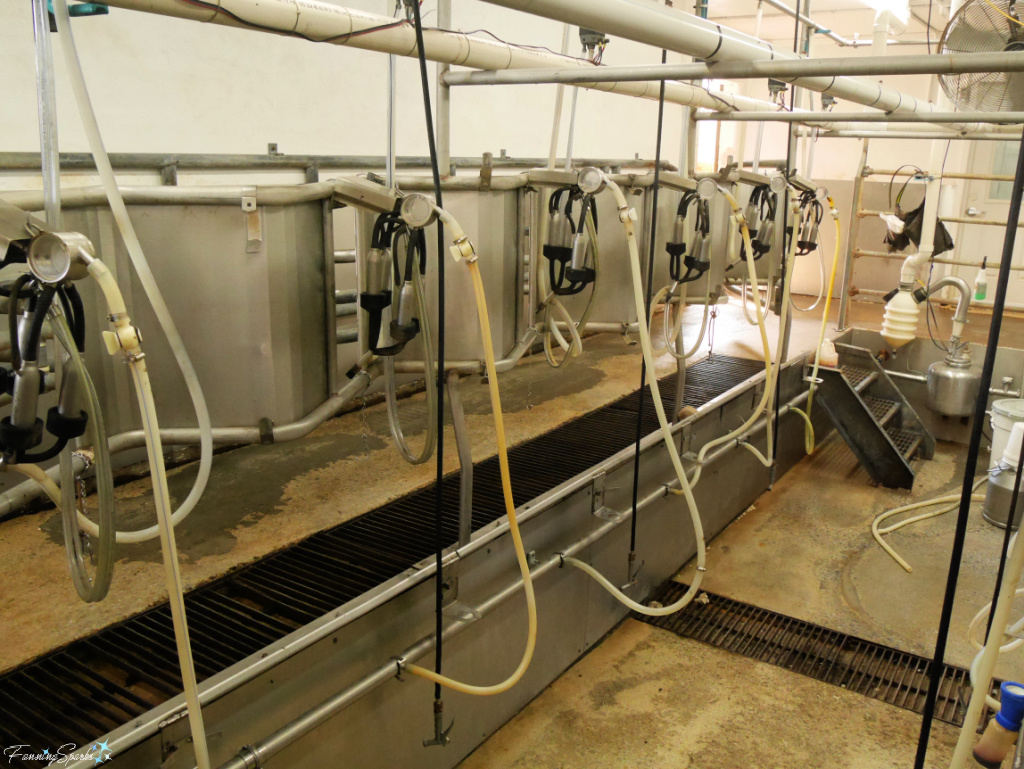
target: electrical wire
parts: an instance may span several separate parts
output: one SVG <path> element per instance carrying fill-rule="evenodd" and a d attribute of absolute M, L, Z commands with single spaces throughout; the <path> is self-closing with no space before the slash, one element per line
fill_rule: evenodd
<path fill-rule="evenodd" d="M 1024 22 L 1019 19 L 1012 16 L 1002 10 L 991 0 L 984 0 L 985 3 L 998 13 L 1010 21 L 1020 26 L 1024 26 Z"/>
<path fill-rule="evenodd" d="M 660 82 L 656 136 L 655 165 L 652 195 L 648 262 L 646 278 L 645 301 L 643 316 L 647 320 L 653 310 L 652 294 L 655 263 L 655 247 L 658 217 L 658 207 L 660 187 L 660 171 L 662 147 L 665 95 L 665 80 Z M 634 449 L 631 507 L 632 511 L 630 531 L 630 565 L 635 557 L 637 529 L 637 511 L 639 490 L 641 443 L 643 437 L 644 393 L 648 371 L 647 366 L 647 354 L 641 360 L 639 391 Z M 667 60 L 667 51 L 662 49 L 661 61 L 664 65 Z M 650 370 L 651 378 L 656 379 L 658 374 L 652 365 Z M 633 574 L 627 574 L 627 582 L 632 580 Z M 641 308 L 638 303 L 637 310 L 639 316 Z M 652 390 L 652 397 L 657 397 Z"/>
<path fill-rule="evenodd" d="M 443 561 L 444 537 L 443 531 L 444 429 L 445 319 L 446 306 L 445 291 L 444 227 L 442 218 L 436 225 L 437 237 L 438 272 L 437 279 L 438 305 L 438 365 L 435 385 L 437 392 L 437 440 L 435 482 L 434 541 L 436 574 L 435 579 L 435 673 L 440 678 L 443 659 L 443 610 L 444 588 Z M 443 211 L 442 192 L 426 61 L 422 21 L 420 15 L 420 2 L 413 2 L 412 7 L 416 38 L 421 87 L 436 207 Z M 440 706 L 441 692 L 441 683 L 435 679 L 434 696 L 436 706 Z"/>

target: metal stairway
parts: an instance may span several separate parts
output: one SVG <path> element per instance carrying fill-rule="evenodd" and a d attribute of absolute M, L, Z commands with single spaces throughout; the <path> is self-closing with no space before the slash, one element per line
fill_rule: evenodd
<path fill-rule="evenodd" d="M 820 367 L 817 398 L 854 454 L 876 483 L 891 488 L 912 489 L 915 473 L 909 462 L 916 457 L 931 459 L 934 454 L 935 440 L 924 426 L 914 410 L 869 350 L 844 344 L 835 344 L 840 359 L 838 368 Z"/>

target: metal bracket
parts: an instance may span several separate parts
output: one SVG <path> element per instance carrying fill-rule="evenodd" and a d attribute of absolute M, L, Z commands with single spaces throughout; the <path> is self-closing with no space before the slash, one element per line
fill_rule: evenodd
<path fill-rule="evenodd" d="M 260 439 L 260 445 L 273 444 L 275 441 L 273 433 L 273 421 L 267 417 L 259 418 L 258 427 Z"/>
<path fill-rule="evenodd" d="M 172 163 L 160 167 L 161 184 L 167 186 L 177 186 L 178 182 L 178 168 L 177 163 Z"/>
<path fill-rule="evenodd" d="M 436 700 L 434 704 L 434 738 L 422 741 L 424 747 L 438 746 L 445 747 L 450 741 L 449 737 L 454 725 L 454 718 L 446 730 L 443 726 L 443 712 L 444 706 L 442 700 Z"/>
<path fill-rule="evenodd" d="M 600 510 L 604 508 L 604 502 L 606 474 L 602 472 L 593 478 L 592 485 L 592 513 L 597 514 Z"/>
<path fill-rule="evenodd" d="M 489 152 L 484 152 L 480 173 L 480 187 L 481 191 L 489 191 L 491 187 L 492 174 L 493 170 L 493 154 Z"/>
<path fill-rule="evenodd" d="M 255 196 L 242 196 L 241 207 L 246 214 L 247 238 L 246 253 L 259 253 L 262 249 L 263 238 L 262 211 L 258 206 Z"/>
<path fill-rule="evenodd" d="M 680 451 L 681 455 L 693 454 L 693 447 L 694 431 L 691 423 L 685 423 L 680 430 Z"/>
<path fill-rule="evenodd" d="M 306 183 L 315 183 L 319 181 L 319 166 L 315 164 L 308 166 L 304 169 L 304 174 Z"/>
<path fill-rule="evenodd" d="M 455 603 L 459 594 L 459 579 L 457 562 L 449 565 L 442 570 L 442 608 L 445 608 Z"/>

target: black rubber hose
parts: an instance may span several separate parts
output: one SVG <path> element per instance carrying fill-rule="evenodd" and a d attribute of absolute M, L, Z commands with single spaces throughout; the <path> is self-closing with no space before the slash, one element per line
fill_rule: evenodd
<path fill-rule="evenodd" d="M 929 686 L 925 702 L 914 769 L 924 769 L 928 745 L 942 673 L 949 631 L 969 518 L 975 470 L 980 452 L 981 436 L 986 416 L 986 408 L 998 346 L 1014 250 L 1017 226 L 1019 220 L 1024 189 L 1024 137 L 1019 146 L 1017 163 L 1009 207 L 1004 242 L 991 318 L 990 328 L 969 445 L 960 503 L 950 558 L 950 562 L 934 654 L 929 664 Z"/>
<path fill-rule="evenodd" d="M 25 453 L 19 453 L 16 458 L 17 463 L 30 463 L 37 464 L 57 457 L 61 453 L 68 443 L 68 439 L 64 438 L 57 438 L 55 443 L 50 448 L 35 454 Z"/>
<path fill-rule="evenodd" d="M 20 351 L 22 359 L 27 362 L 36 362 L 38 358 L 39 347 L 42 334 L 42 328 L 48 311 L 56 292 L 55 287 L 45 285 L 38 299 L 32 312 L 31 320 L 25 342 L 24 349 Z"/>
<path fill-rule="evenodd" d="M 21 290 L 31 277 L 27 274 L 22 274 L 11 284 L 8 305 L 8 328 L 10 341 L 12 369 L 17 372 L 21 366 L 20 344 L 18 336 L 18 306 Z"/>
<path fill-rule="evenodd" d="M 86 344 L 86 318 L 84 305 L 81 296 L 74 285 L 68 285 L 65 290 L 71 304 L 75 320 L 75 324 L 72 329 L 73 335 L 73 340 L 80 352 L 84 352 Z"/>

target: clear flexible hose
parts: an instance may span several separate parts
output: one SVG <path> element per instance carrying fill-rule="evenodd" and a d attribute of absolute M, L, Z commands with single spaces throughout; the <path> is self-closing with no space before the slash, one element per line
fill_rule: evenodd
<path fill-rule="evenodd" d="M 649 377 L 651 394 L 663 439 L 680 486 L 678 493 L 685 497 L 693 528 L 696 544 L 696 571 L 691 584 L 686 593 L 675 603 L 661 607 L 649 607 L 632 600 L 594 568 L 577 559 L 569 557 L 564 558 L 564 563 L 574 566 L 591 576 L 616 599 L 633 610 L 649 616 L 664 616 L 677 612 L 689 604 L 698 593 L 706 567 L 706 544 L 700 514 L 669 423 L 660 394 L 643 293 L 643 282 L 640 258 L 633 222 L 636 215 L 618 185 L 605 175 L 603 179 L 615 197 L 629 248 L 634 300 L 636 309 L 641 346 Z"/>
<path fill-rule="evenodd" d="M 766 375 L 766 385 L 758 405 L 744 423 L 729 433 L 705 444 L 698 453 L 696 470 L 692 483 L 695 487 L 700 478 L 704 461 L 710 449 L 734 440 L 751 426 L 766 409 L 773 394 L 774 388 L 770 386 L 773 381 L 774 368 L 765 323 L 765 314 L 760 302 L 760 297 L 758 291 L 752 291 L 762 344 Z M 745 245 L 748 276 L 751 283 L 757 286 L 757 277 L 749 229 L 745 220 L 738 202 L 728 190 L 720 188 L 721 193 L 731 205 Z"/>
<path fill-rule="evenodd" d="M 200 460 L 198 473 L 193 488 L 171 518 L 176 526 L 194 509 L 204 492 L 211 472 L 213 453 L 212 425 L 205 399 L 194 368 L 146 259 L 122 198 L 105 148 L 88 92 L 74 40 L 66 0 L 54 0 L 64 60 L 85 132 L 113 215 L 138 277 L 182 373 L 195 410 L 200 436 Z M 158 525 L 136 531 L 116 533 L 116 541 L 121 544 L 145 542 L 159 536 Z M 88 534 L 95 525 L 80 518 L 79 524 Z"/>
<path fill-rule="evenodd" d="M 967 710 L 950 765 L 950 769 L 963 769 L 968 761 L 975 739 L 975 731 L 981 719 L 983 710 L 988 701 L 988 693 L 1006 630 L 1010 623 L 1010 615 L 1024 566 L 1024 539 L 1015 536 L 1009 547 L 1009 552 L 995 607 L 992 612 L 991 631 L 985 646 L 972 665 L 972 691 Z"/>
<path fill-rule="evenodd" d="M 812 454 L 815 448 L 815 437 L 811 417 L 814 395 L 818 385 L 818 374 L 822 348 L 824 343 L 840 257 L 841 233 L 841 225 L 838 212 L 833 197 L 827 196 L 830 212 L 835 224 L 835 244 L 833 258 L 826 296 L 812 370 L 806 412 L 805 450 L 808 455 Z"/>
<path fill-rule="evenodd" d="M 425 388 L 427 411 L 424 444 L 419 454 L 415 454 L 409 446 L 400 422 L 394 361 L 394 356 L 385 356 L 385 396 L 390 429 L 397 448 L 407 462 L 414 465 L 425 463 L 432 454 L 436 445 L 437 390 L 432 383 L 436 381 L 434 353 L 431 332 L 423 283 L 418 267 L 414 265 L 412 279 L 424 349 L 424 373 L 426 384 Z"/>
<path fill-rule="evenodd" d="M 883 535 L 917 522 L 946 514 L 959 507 L 961 496 L 959 492 L 902 506 L 885 511 L 874 518 L 871 525 L 871 533 L 876 542 L 908 573 L 914 571 L 909 563 L 904 559 L 883 539 Z M 880 528 L 882 523 L 893 516 L 936 505 L 946 505 L 940 509 L 910 517 L 884 528 Z M 977 479 L 972 488 L 972 492 L 977 491 L 990 477 L 986 474 Z M 971 501 L 976 502 L 984 501 L 986 495 L 972 494 Z"/>
<path fill-rule="evenodd" d="M 87 435 L 93 449 L 99 524 L 95 535 L 91 535 L 98 545 L 93 548 L 94 577 L 89 576 L 79 534 L 78 510 L 71 450 L 69 446 L 60 454 L 61 508 L 66 551 L 72 580 L 81 598 L 88 602 L 102 600 L 108 591 L 114 567 L 115 519 L 115 504 L 112 466 L 105 423 L 97 391 L 72 336 L 64 315 L 55 309 L 51 309 L 50 320 L 54 335 L 69 356 L 69 362 L 77 371 L 79 385 L 82 389 L 88 416 Z"/>
<path fill-rule="evenodd" d="M 687 351 L 679 352 L 676 348 L 676 340 L 682 335 L 683 315 L 686 305 L 687 283 L 678 284 L 674 283 L 659 290 L 651 304 L 651 312 L 648 318 L 648 327 L 652 327 L 654 320 L 655 308 L 663 302 L 663 334 L 665 342 L 664 348 L 653 343 L 654 349 L 658 351 L 666 349 L 673 358 L 680 361 L 689 359 L 698 351 L 703 342 L 707 328 L 711 303 L 710 299 L 711 293 L 710 279 L 706 289 L 702 321 L 700 330 L 693 346 Z M 677 311 L 672 312 L 671 301 L 678 286 L 680 292 Z"/>
<path fill-rule="evenodd" d="M 558 369 L 567 362 L 582 353 L 582 337 L 590 317 L 599 283 L 600 271 L 600 259 L 597 234 L 590 206 L 584 208 L 584 214 L 588 235 L 587 247 L 591 254 L 595 274 L 586 306 L 578 322 L 573 320 L 566 307 L 545 283 L 546 279 L 544 270 L 537 269 L 541 293 L 547 293 L 544 303 L 543 327 L 546 329 L 542 339 L 545 358 L 549 365 Z M 566 340 L 559 330 L 553 314 L 560 315 L 566 326 L 571 339 Z M 560 361 L 555 358 L 552 337 L 565 353 Z"/>
<path fill-rule="evenodd" d="M 791 285 L 797 245 L 796 239 L 792 238 L 789 253 L 786 260 L 788 267 L 785 272 L 780 305 L 779 327 L 777 349 L 781 355 L 784 345 L 791 293 Z M 774 462 L 774 441 L 773 437 L 774 425 L 774 419 L 769 414 L 766 418 L 766 451 L 764 455 L 753 445 L 745 440 L 741 445 L 746 449 L 751 452 L 762 465 L 770 468 Z M 766 387 L 771 390 L 765 412 L 771 412 L 775 404 L 776 386 L 783 361 L 780 360 L 773 368 L 770 374 L 766 379 Z M 796 409 L 797 413 L 804 417 L 805 425 L 811 422 L 807 416 Z M 798 209 L 794 203 L 794 214 Z"/>
<path fill-rule="evenodd" d="M 410 664 L 405 667 L 411 673 L 453 690 L 467 694 L 484 696 L 500 694 L 508 690 L 522 678 L 531 663 L 536 644 L 537 632 L 537 610 L 532 578 L 515 511 L 497 372 L 485 292 L 475 253 L 467 254 L 466 262 L 472 279 L 481 335 L 495 430 L 504 504 L 510 532 L 522 578 L 527 607 L 528 625 L 526 646 L 519 664 L 513 673 L 502 682 L 489 686 L 478 686 L 460 682 L 419 665 Z M 441 219 L 450 230 L 456 244 L 462 242 L 467 248 L 471 248 L 463 230 L 456 220 L 443 209 L 437 209 Z"/>
<path fill-rule="evenodd" d="M 977 631 L 990 613 L 992 605 L 990 601 L 973 618 L 968 629 L 968 637 L 970 642 L 978 652 L 973 659 L 969 669 L 972 685 L 977 677 L 985 643 L 977 638 Z M 1024 639 L 1013 637 L 1018 635 L 1024 628 L 1024 617 L 1013 624 L 1004 631 L 1004 636 L 1013 638 L 999 647 L 999 654 L 1007 653 L 1017 649 L 1024 645 Z M 986 704 L 994 710 L 998 711 L 1001 704 L 997 698 L 988 693 L 986 697 Z M 1024 588 L 1018 588 L 1015 592 L 1015 598 L 1024 595 Z"/>
<path fill-rule="evenodd" d="M 790 299 L 790 305 L 793 310 L 804 313 L 814 311 L 824 298 L 826 278 L 825 277 L 825 263 L 824 254 L 819 245 L 816 249 L 818 258 L 819 274 L 819 292 L 813 303 L 806 307 L 800 307 L 792 297 Z"/>

